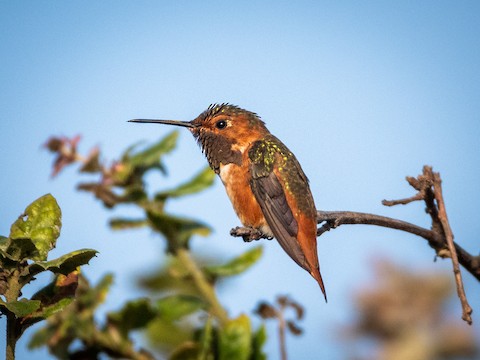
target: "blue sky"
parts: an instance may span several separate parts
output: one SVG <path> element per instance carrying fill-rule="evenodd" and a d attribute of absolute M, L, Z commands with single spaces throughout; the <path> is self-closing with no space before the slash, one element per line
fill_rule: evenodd
<path fill-rule="evenodd" d="M 352 210 L 377 213 L 429 226 L 421 204 L 386 209 L 380 203 L 381 199 L 411 196 L 412 192 L 404 180 L 406 175 L 417 175 L 426 163 L 442 174 L 447 209 L 457 241 L 474 254 L 478 252 L 478 234 L 480 111 L 480 39 L 479 4 L 475 1 L 366 1 L 278 1 L 274 2 L 186 1 L 104 1 L 100 2 L 14 1 L 0 3 L 0 49 L 3 57 L 0 72 L 0 132 L 2 136 L 0 234 L 8 235 L 10 225 L 30 201 L 51 191 L 63 209 L 63 232 L 53 256 L 86 246 L 101 251 L 85 272 L 93 281 L 109 270 L 116 274 L 116 284 L 103 311 L 117 308 L 124 300 L 140 295 L 133 285 L 135 276 L 155 268 L 161 258 L 163 242 L 145 231 L 111 233 L 105 224 L 112 213 L 106 212 L 99 203 L 73 189 L 79 178 L 71 168 L 55 180 L 49 179 L 51 156 L 40 147 L 50 135 L 83 135 L 82 151 L 99 144 L 107 158 L 116 158 L 125 147 L 140 140 L 155 141 L 172 129 L 128 124 L 126 120 L 137 117 L 192 119 L 213 102 L 229 102 L 259 113 L 271 131 L 292 149 L 309 177 L 318 208 L 329 210 Z M 221 296 L 232 315 L 251 311 L 258 299 L 272 300 L 276 294 L 290 294 L 306 306 L 305 336 L 288 340 L 289 352 L 297 358 L 311 358 L 323 353 L 331 359 L 342 358 L 335 327 L 352 319 L 351 295 L 370 281 L 372 260 L 384 256 L 411 268 L 451 271 L 447 261 L 432 262 L 434 254 L 422 240 L 392 231 L 359 226 L 342 228 L 319 238 L 319 256 L 330 302 L 326 306 L 315 282 L 283 254 L 276 242 L 265 243 L 265 257 L 256 267 L 223 289 Z M 205 193 L 171 204 L 170 211 L 203 219 L 215 229 L 212 237 L 194 239 L 193 250 L 231 258 L 251 246 L 228 236 L 229 229 L 239 224 L 219 181 Z M 181 132 L 179 149 L 166 160 L 171 173 L 167 179 L 152 176 L 151 189 L 165 188 L 187 178 L 207 164 L 190 134 Z M 480 294 L 478 283 L 466 273 L 466 289 L 473 305 Z M 268 342 L 268 351 L 277 358 L 276 339 Z M 460 317 L 460 305 L 452 304 L 452 316 Z M 24 340 L 19 344 L 19 358 L 26 357 Z M 35 357 L 47 356 L 40 350 Z"/>

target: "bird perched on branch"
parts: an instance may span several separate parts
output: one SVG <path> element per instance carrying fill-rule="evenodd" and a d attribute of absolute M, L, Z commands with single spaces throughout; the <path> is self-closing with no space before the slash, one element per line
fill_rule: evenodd
<path fill-rule="evenodd" d="M 180 126 L 188 128 L 202 148 L 210 166 L 222 180 L 235 211 L 243 225 L 260 232 L 268 237 L 275 237 L 286 253 L 300 266 L 311 274 L 318 283 L 326 299 L 325 289 L 319 268 L 316 237 L 317 230 L 316 209 L 307 178 L 295 156 L 282 142 L 269 132 L 264 123 L 257 114 L 229 104 L 213 104 L 192 121 L 136 119 L 129 121 L 139 123 L 154 123 Z"/>

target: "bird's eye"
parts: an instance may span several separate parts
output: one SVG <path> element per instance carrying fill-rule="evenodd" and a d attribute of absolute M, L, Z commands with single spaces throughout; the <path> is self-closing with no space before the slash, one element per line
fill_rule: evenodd
<path fill-rule="evenodd" d="M 219 129 L 223 129 L 227 126 L 227 122 L 224 120 L 220 120 L 216 122 L 215 126 Z"/>

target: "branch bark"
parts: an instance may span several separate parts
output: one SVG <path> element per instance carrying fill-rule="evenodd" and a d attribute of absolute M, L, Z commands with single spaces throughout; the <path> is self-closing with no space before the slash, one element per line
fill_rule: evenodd
<path fill-rule="evenodd" d="M 366 213 L 346 211 L 317 211 L 317 222 L 322 224 L 317 231 L 317 235 L 320 236 L 331 229 L 335 229 L 341 225 L 352 225 L 356 224 L 373 225 L 404 231 L 423 238 L 428 241 L 428 243 L 436 252 L 437 256 L 444 258 L 448 258 L 450 253 L 446 248 L 445 238 L 441 235 L 432 230 L 426 229 L 410 223 L 400 220 L 378 215 Z M 477 279 L 480 281 L 480 257 L 472 255 L 455 242 L 453 244 L 458 257 L 459 263 Z"/>

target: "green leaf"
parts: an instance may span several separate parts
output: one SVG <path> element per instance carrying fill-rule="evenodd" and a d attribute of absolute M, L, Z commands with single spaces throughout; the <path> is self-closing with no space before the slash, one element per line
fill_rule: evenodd
<path fill-rule="evenodd" d="M 162 200 L 168 197 L 179 197 L 199 192 L 209 187 L 213 184 L 215 177 L 215 173 L 209 168 L 211 167 L 207 167 L 204 169 L 190 180 L 173 189 L 165 191 L 160 192 L 155 195 L 155 199 Z"/>
<path fill-rule="evenodd" d="M 111 219 L 109 223 L 111 228 L 114 230 L 119 230 L 137 228 L 144 227 L 148 225 L 148 221 L 145 219 L 135 219 L 117 218 L 113 218 L 115 219 Z"/>
<path fill-rule="evenodd" d="M 108 318 L 109 322 L 116 325 L 125 336 L 132 330 L 145 327 L 157 314 L 156 310 L 151 305 L 149 300 L 145 298 L 141 299 L 137 299 L 126 303 L 120 311 L 108 313 Z"/>
<path fill-rule="evenodd" d="M 252 350 L 251 345 L 251 329 L 249 317 L 243 314 L 237 318 L 229 321 L 223 330 L 221 330 L 219 335 L 219 360 L 247 360 L 250 358 Z"/>
<path fill-rule="evenodd" d="M 48 252 L 55 247 L 56 241 L 60 234 L 61 224 L 61 211 L 55 199 L 50 193 L 41 197 L 28 206 L 23 215 L 11 226 L 10 238 L 12 241 L 9 248 L 9 254 L 13 255 L 19 260 L 27 258 L 37 261 L 43 261 L 47 259 Z"/>
<path fill-rule="evenodd" d="M 171 295 L 163 298 L 157 301 L 157 307 L 161 318 L 167 321 L 171 322 L 206 308 L 205 302 L 199 298 L 194 296 L 184 295 Z"/>
<path fill-rule="evenodd" d="M 72 297 L 68 297 L 59 300 L 47 306 L 42 306 L 36 311 L 22 318 L 22 326 L 20 331 L 23 332 L 27 329 L 34 324 L 38 323 L 38 322 L 46 319 L 53 315 L 65 310 L 65 308 L 73 302 L 76 299 Z"/>
<path fill-rule="evenodd" d="M 22 299 L 18 301 L 6 302 L 0 299 L 0 306 L 2 306 L 9 310 L 10 312 L 14 313 L 17 318 L 21 318 L 31 314 L 40 308 L 41 302 L 38 300 L 34 300 Z"/>
<path fill-rule="evenodd" d="M 0 252 L 5 252 L 7 251 L 10 244 L 10 239 L 6 237 L 2 236 L 0 236 Z"/>
<path fill-rule="evenodd" d="M 209 274 L 216 277 L 221 276 L 230 276 L 239 274 L 245 271 L 257 262 L 263 254 L 263 249 L 260 245 L 244 253 L 223 265 L 210 266 L 205 269 Z"/>
<path fill-rule="evenodd" d="M 38 250 L 32 240 L 26 238 L 24 239 L 19 239 L 11 240 L 10 247 L 9 245 L 8 251 L 4 256 L 14 261 L 17 263 L 25 259 L 32 259 L 38 256 Z"/>
<path fill-rule="evenodd" d="M 98 253 L 96 250 L 88 249 L 80 249 L 82 250 L 77 250 L 64 255 L 56 259 L 48 261 L 41 261 L 33 263 L 27 267 L 27 271 L 31 274 L 37 274 L 44 271 L 50 271 L 56 274 L 62 274 L 66 275 L 72 272 L 78 267 L 86 264 Z"/>
<path fill-rule="evenodd" d="M 26 325 L 28 326 L 32 325 L 37 322 L 47 318 L 57 313 L 62 311 L 76 299 L 73 297 L 67 297 L 61 299 L 58 301 L 47 306 L 42 307 L 37 311 L 29 315 L 32 319 L 31 321 L 26 321 Z"/>
<path fill-rule="evenodd" d="M 19 259 L 15 255 L 9 254 L 8 250 L 11 244 L 11 239 L 3 236 L 0 236 L 0 268 L 7 268 L 16 267 Z M 20 250 L 17 250 L 18 254 L 20 253 Z M 14 252 L 12 248 L 12 253 Z"/>
<path fill-rule="evenodd" d="M 164 154 L 171 152 L 175 148 L 178 136 L 178 131 L 173 131 L 168 135 L 163 138 L 157 143 L 149 147 L 144 150 L 133 155 L 128 159 L 128 163 L 136 167 L 149 167 L 160 164 L 160 157 Z"/>
<path fill-rule="evenodd" d="M 263 350 L 263 346 L 265 345 L 267 339 L 267 335 L 266 330 L 264 325 L 262 324 L 258 330 L 257 330 L 253 336 L 252 341 L 252 354 L 250 360 L 265 360 L 267 359 L 267 355 L 265 354 Z"/>
<path fill-rule="evenodd" d="M 147 212 L 148 217 L 154 230 L 155 230 L 161 233 L 166 237 L 168 244 L 168 251 L 174 254 L 177 249 L 188 247 L 188 240 L 194 235 L 206 236 L 210 234 L 210 228 L 206 225 L 200 222 L 194 220 L 175 217 L 164 214 L 160 214 L 151 212 Z"/>

